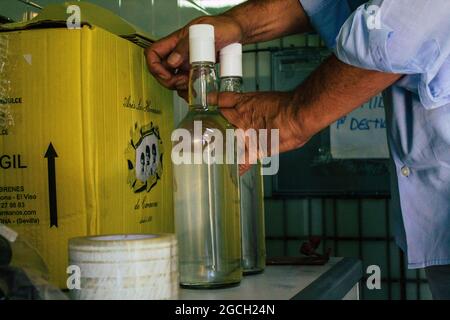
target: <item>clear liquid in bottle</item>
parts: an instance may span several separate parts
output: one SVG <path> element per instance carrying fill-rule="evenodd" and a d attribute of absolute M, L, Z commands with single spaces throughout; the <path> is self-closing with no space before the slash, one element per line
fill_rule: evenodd
<path fill-rule="evenodd" d="M 265 268 L 266 255 L 265 240 L 264 207 L 264 199 L 263 178 L 261 174 L 261 164 L 259 163 L 252 166 L 244 175 L 240 177 L 240 199 L 242 251 L 242 263 L 244 275 L 256 274 L 262 272 Z M 221 50 L 221 74 L 220 91 L 242 93 L 242 45 L 236 43 L 228 46 Z"/>
<path fill-rule="evenodd" d="M 191 66 L 189 88 L 189 112 L 178 128 L 183 129 L 191 137 L 188 150 L 183 150 L 183 159 L 190 159 L 189 163 L 174 163 L 174 187 L 175 219 L 179 248 L 180 280 L 182 286 L 198 288 L 212 288 L 238 284 L 242 278 L 241 253 L 240 203 L 239 194 L 238 167 L 235 160 L 232 164 L 226 164 L 226 130 L 232 127 L 217 109 L 218 90 L 214 62 L 215 56 L 213 30 L 212 35 L 213 52 L 205 57 L 205 52 L 198 52 L 194 47 L 198 41 L 211 43 L 211 33 L 209 33 L 209 40 L 199 36 L 193 39 L 192 35 L 199 35 L 196 29 L 206 25 L 195 25 L 190 27 L 191 49 Z M 223 148 L 219 148 L 212 137 L 220 134 L 224 137 Z M 218 161 L 221 152 L 223 161 Z M 233 153 L 232 158 L 237 158 Z"/>

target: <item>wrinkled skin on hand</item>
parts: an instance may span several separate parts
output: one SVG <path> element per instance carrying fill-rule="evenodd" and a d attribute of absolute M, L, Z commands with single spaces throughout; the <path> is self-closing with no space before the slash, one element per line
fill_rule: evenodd
<path fill-rule="evenodd" d="M 268 135 L 267 152 L 258 148 L 258 153 L 257 157 L 260 159 L 264 157 L 275 155 L 276 151 L 270 149 L 271 133 L 271 129 L 279 129 L 279 153 L 299 148 L 308 142 L 310 138 L 303 133 L 301 119 L 298 115 L 298 109 L 292 105 L 292 93 L 268 92 L 259 92 L 255 93 L 219 93 L 219 103 L 220 111 L 228 121 L 236 127 L 245 130 L 252 129 L 268 129 Z M 248 163 L 249 157 L 248 141 L 246 141 L 246 164 L 240 165 L 240 171 L 242 175 L 252 166 Z"/>

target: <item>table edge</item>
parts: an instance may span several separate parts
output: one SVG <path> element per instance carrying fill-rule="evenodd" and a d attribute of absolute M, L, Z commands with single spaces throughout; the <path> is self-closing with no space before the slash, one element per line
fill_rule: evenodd
<path fill-rule="evenodd" d="M 341 300 L 361 279 L 363 274 L 362 271 L 362 262 L 356 258 L 343 258 L 336 264 L 300 292 L 290 299 L 293 300 Z"/>

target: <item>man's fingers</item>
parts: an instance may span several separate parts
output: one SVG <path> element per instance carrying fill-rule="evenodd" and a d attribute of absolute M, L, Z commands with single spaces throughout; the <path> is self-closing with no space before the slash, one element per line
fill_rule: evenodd
<path fill-rule="evenodd" d="M 218 101 L 219 108 L 223 109 L 230 108 L 235 108 L 237 104 L 239 101 L 241 94 L 237 93 L 229 92 L 223 92 L 219 94 Z"/>
<path fill-rule="evenodd" d="M 222 109 L 220 110 L 223 116 L 234 126 L 238 128 L 244 128 L 245 124 L 242 117 L 241 116 L 235 109 Z"/>
<path fill-rule="evenodd" d="M 242 129 L 246 130 L 251 127 L 251 123 L 248 122 L 252 120 L 246 115 L 246 106 L 248 106 L 247 102 L 249 101 L 248 98 L 251 98 L 252 94 L 244 93 L 223 92 L 218 94 L 218 104 L 221 112 L 226 119 L 236 127 Z"/>
<path fill-rule="evenodd" d="M 188 36 L 182 36 L 178 42 L 176 46 L 168 57 L 167 60 L 168 65 L 173 68 L 178 68 L 184 65 L 188 59 L 189 53 L 189 40 Z"/>
<path fill-rule="evenodd" d="M 187 74 L 181 74 L 176 77 L 175 85 L 174 83 L 174 85 L 177 90 L 187 90 L 188 87 L 189 77 Z"/>
<path fill-rule="evenodd" d="M 252 101 L 256 94 L 260 94 L 258 93 L 246 93 L 224 92 L 220 92 L 218 98 L 218 104 L 221 109 L 235 108 L 239 110 L 241 109 L 245 109 L 245 107 L 252 103 Z"/>
<path fill-rule="evenodd" d="M 167 88 L 172 90 L 176 90 L 178 88 L 176 87 L 181 87 L 182 83 L 184 83 L 185 80 L 182 78 L 186 76 L 180 75 L 176 76 L 172 76 L 169 80 L 164 80 L 156 77 L 155 79 L 163 86 Z"/>
<path fill-rule="evenodd" d="M 146 54 L 147 62 L 149 70 L 153 76 L 157 78 L 165 81 L 170 80 L 171 76 L 172 76 L 170 72 L 163 66 L 162 61 L 162 59 L 151 47 L 146 50 Z"/>
<path fill-rule="evenodd" d="M 148 66 L 149 70 L 156 78 L 161 80 L 166 81 L 170 80 L 173 76 L 171 72 L 167 67 L 165 62 L 167 58 L 173 51 L 176 47 L 179 40 L 178 33 L 181 31 L 178 31 L 164 38 L 148 47 L 145 52 Z"/>

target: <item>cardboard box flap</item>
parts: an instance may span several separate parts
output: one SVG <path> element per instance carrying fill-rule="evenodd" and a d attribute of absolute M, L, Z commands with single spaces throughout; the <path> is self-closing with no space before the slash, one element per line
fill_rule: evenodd
<path fill-rule="evenodd" d="M 69 18 L 73 14 L 73 10 L 67 9 L 72 5 L 78 6 L 80 10 L 81 25 L 97 26 L 135 43 L 141 47 L 145 47 L 151 44 L 155 40 L 137 27 L 124 20 L 112 12 L 108 10 L 93 4 L 84 2 L 69 1 L 61 4 L 55 4 L 49 5 L 43 9 L 39 15 L 29 21 L 12 23 L 0 25 L 0 31 L 9 31 L 31 29 L 36 28 L 67 27 L 67 22 Z"/>

